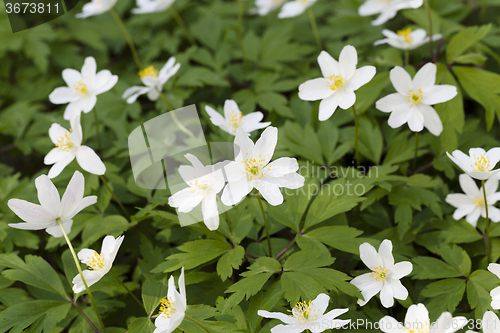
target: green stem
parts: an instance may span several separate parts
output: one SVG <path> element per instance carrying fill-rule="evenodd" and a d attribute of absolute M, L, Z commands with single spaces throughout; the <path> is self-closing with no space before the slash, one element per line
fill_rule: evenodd
<path fill-rule="evenodd" d="M 94 106 L 93 113 L 94 111 L 95 121 L 96 132 L 98 143 L 99 151 L 102 151 L 102 144 L 99 129 L 99 125 L 97 112 L 95 107 Z"/>
<path fill-rule="evenodd" d="M 433 39 L 432 41 L 433 30 L 432 17 L 429 2 L 429 0 L 424 0 L 426 11 L 427 13 L 429 26 L 428 33 L 430 39 L 429 43 L 430 51 L 430 57 L 432 62 L 435 62 L 433 48 Z"/>
<path fill-rule="evenodd" d="M 76 302 L 71 302 L 72 306 L 75 307 L 75 308 L 84 319 L 91 327 L 96 333 L 100 333 L 99 329 L 98 329 L 79 307 Z"/>
<path fill-rule="evenodd" d="M 124 36 L 130 48 L 133 55 L 134 60 L 139 70 L 143 68 L 135 47 L 130 35 L 129 34 L 125 26 L 113 8 L 110 11 L 110 12 L 118 25 Z"/>
<path fill-rule="evenodd" d="M 171 112 L 172 120 L 173 120 L 180 130 L 192 138 L 196 140 L 198 140 L 197 139 L 193 133 L 183 125 L 180 122 L 177 117 L 175 113 L 176 112 Z M 170 104 L 162 92 L 155 88 L 158 93 L 159 93 L 160 97 L 167 105 L 170 110 L 171 111 L 173 111 L 172 105 Z"/>
<path fill-rule="evenodd" d="M 90 291 L 80 266 L 80 262 L 69 239 L 67 234 L 63 227 L 60 219 L 58 217 L 57 222 L 61 228 L 64 237 L 66 241 L 74 260 L 76 266 L 78 270 L 83 283 L 85 287 L 90 300 L 102 328 L 103 332 L 105 332 L 105 327 L 101 317 L 98 310 L 92 294 Z"/>
<path fill-rule="evenodd" d="M 246 63 L 246 59 L 245 50 L 243 39 L 243 17 L 244 7 L 243 0 L 238 0 L 239 4 L 238 17 L 239 26 L 238 27 L 238 37 L 242 54 L 243 63 L 243 67 L 245 67 Z"/>
<path fill-rule="evenodd" d="M 409 58 L 409 50 L 404 50 L 404 66 L 408 66 L 410 65 Z"/>
<path fill-rule="evenodd" d="M 122 281 L 110 271 L 109 274 L 120 283 L 123 287 L 132 297 L 144 310 L 146 310 L 144 305 L 132 292 L 125 284 L 123 281 Z M 147 312 L 147 311 L 145 312 L 149 315 Z"/>
<path fill-rule="evenodd" d="M 359 166 L 359 160 L 358 141 L 358 120 L 356 111 L 354 106 L 353 104 L 352 108 L 354 116 L 355 130 L 355 154 L 356 166 Z"/>
<path fill-rule="evenodd" d="M 115 200 L 119 205 L 123 212 L 125 213 L 129 220 L 130 220 L 130 216 L 126 209 L 124 207 L 120 200 L 118 198 L 110 187 L 105 179 L 101 174 L 100 177 L 100 178 L 108 190 Z"/>
<path fill-rule="evenodd" d="M 418 132 L 415 132 L 415 147 L 413 163 L 413 171 L 417 170 L 416 169 L 416 163 L 418 155 L 419 137 Z"/>
<path fill-rule="evenodd" d="M 485 245 L 488 263 L 491 263 L 491 255 L 489 239 L 489 215 L 487 199 L 485 187 L 485 180 L 482 180 L 482 186 L 484 199 L 484 203 L 486 212 L 485 235 L 484 234 Z"/>
<path fill-rule="evenodd" d="M 174 18 L 177 22 L 178 24 L 184 32 L 186 36 L 190 42 L 193 46 L 196 46 L 196 42 L 191 35 L 188 30 L 184 22 L 179 14 L 172 5 L 170 8 L 170 10 Z"/>
<path fill-rule="evenodd" d="M 265 228 L 267 236 L 268 245 L 269 251 L 269 257 L 272 257 L 272 250 L 271 246 L 269 230 L 268 223 L 265 211 L 264 210 L 263 204 L 259 193 L 257 196 L 258 200 L 261 210 L 265 224 Z"/>
<path fill-rule="evenodd" d="M 190 316 L 186 314 L 185 313 L 185 317 L 189 319 L 200 326 L 202 328 L 208 333 L 212 333 L 207 329 L 209 328 L 206 327 L 198 321 L 193 318 Z"/>
<path fill-rule="evenodd" d="M 312 10 L 309 6 L 308 11 L 308 12 L 311 23 L 312 28 L 316 41 L 319 51 L 321 51 L 323 50 L 322 43 L 320 38 L 319 33 L 314 15 Z"/>

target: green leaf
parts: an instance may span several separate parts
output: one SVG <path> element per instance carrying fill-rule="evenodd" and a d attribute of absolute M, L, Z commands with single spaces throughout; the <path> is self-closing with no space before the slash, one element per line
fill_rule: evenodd
<path fill-rule="evenodd" d="M 464 28 L 451 39 L 446 50 L 447 63 L 451 64 L 456 61 L 458 57 L 464 53 L 465 51 L 484 38 L 488 34 L 492 27 L 492 24 L 488 24 L 480 27 L 472 27 Z"/>
<path fill-rule="evenodd" d="M 475 310 L 475 319 L 481 319 L 486 311 L 491 310 L 491 300 L 490 291 L 497 286 L 496 280 L 497 280 L 491 272 L 483 270 L 476 270 L 471 274 L 469 279 L 467 282 L 467 297 L 470 307 Z"/>
<path fill-rule="evenodd" d="M 142 297 L 143 303 L 148 314 L 152 314 L 159 305 L 162 298 L 166 297 L 168 288 L 165 284 L 159 281 L 155 281 L 147 279 L 142 286 Z"/>
<path fill-rule="evenodd" d="M 130 333 L 151 333 L 155 330 L 155 326 L 151 320 L 146 317 L 139 317 L 141 318 L 136 318 L 128 327 L 127 332 Z"/>
<path fill-rule="evenodd" d="M 310 237 L 332 247 L 342 251 L 351 253 L 355 254 L 359 254 L 359 246 L 365 241 L 362 239 L 355 238 L 362 234 L 362 231 L 356 229 L 351 227 L 343 226 L 326 226 L 328 227 L 323 227 L 312 230 L 305 234 L 304 233 L 304 237 Z"/>
<path fill-rule="evenodd" d="M 446 279 L 428 284 L 421 292 L 421 296 L 433 298 L 426 306 L 429 311 L 431 321 L 435 321 L 439 316 L 442 313 L 446 311 L 453 313 L 460 301 L 461 301 L 466 288 L 466 280 L 462 279 Z"/>
<path fill-rule="evenodd" d="M 217 272 L 220 277 L 224 281 L 233 274 L 233 268 L 238 269 L 241 264 L 245 254 L 245 251 L 243 247 L 238 245 L 237 247 L 228 251 L 222 255 L 217 264 Z"/>
<path fill-rule="evenodd" d="M 419 256 L 412 260 L 415 267 L 413 270 L 414 273 L 413 278 L 416 279 L 433 279 L 446 278 L 459 277 L 463 275 L 458 271 L 446 263 L 438 259 L 431 257 Z"/>

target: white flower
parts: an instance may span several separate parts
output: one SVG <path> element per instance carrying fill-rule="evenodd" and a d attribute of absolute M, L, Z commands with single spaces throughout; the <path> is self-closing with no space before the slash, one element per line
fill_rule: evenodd
<path fill-rule="evenodd" d="M 491 289 L 490 295 L 492 298 L 491 307 L 496 310 L 500 309 L 500 287 L 497 287 L 492 290 Z M 490 272 L 494 274 L 499 278 L 500 278 L 500 265 L 496 263 L 490 263 L 487 268 Z M 499 333 L 500 331 L 500 325 L 499 327 Z"/>
<path fill-rule="evenodd" d="M 76 14 L 75 17 L 78 18 L 86 18 L 92 16 L 101 14 L 108 11 L 112 8 L 113 8 L 117 1 L 118 0 L 93 0 L 90 2 L 85 4 L 82 8 L 82 13 Z"/>
<path fill-rule="evenodd" d="M 323 314 L 328 306 L 330 297 L 322 292 L 314 300 L 307 303 L 303 302 L 299 302 L 292 310 L 292 316 L 277 312 L 270 312 L 263 310 L 258 310 L 258 315 L 267 318 L 280 319 L 285 325 L 281 324 L 276 326 L 271 329 L 271 333 L 300 333 L 307 329 L 314 333 L 319 333 L 329 329 L 340 328 L 345 325 L 350 323 L 350 319 L 346 320 L 334 319 L 338 316 L 348 311 L 348 308 L 342 309 L 335 309 L 325 314 Z"/>
<path fill-rule="evenodd" d="M 423 0 L 366 0 L 365 3 L 360 6 L 358 12 L 360 16 L 368 16 L 376 14 L 380 14 L 378 18 L 371 22 L 373 26 L 374 25 L 380 25 L 386 22 L 390 19 L 396 16 L 396 15 L 399 10 L 410 8 L 418 8 L 423 5 Z"/>
<path fill-rule="evenodd" d="M 237 104 L 234 100 L 226 100 L 224 106 L 224 117 L 214 109 L 207 105 L 205 108 L 206 112 L 211 116 L 210 120 L 214 125 L 219 127 L 224 131 L 235 136 L 238 128 L 240 128 L 248 135 L 253 131 L 264 128 L 270 125 L 271 122 L 260 123 L 264 116 L 261 112 L 253 112 L 243 116 Z"/>
<path fill-rule="evenodd" d="M 340 54 L 338 62 L 334 59 L 326 52 L 322 51 L 318 58 L 319 65 L 324 78 L 319 78 L 307 81 L 299 86 L 299 97 L 303 100 L 311 101 L 322 100 L 319 107 L 319 120 L 322 121 L 329 119 L 333 114 L 338 106 L 345 110 L 353 106 L 356 100 L 356 96 L 354 92 L 367 83 L 374 77 L 376 70 L 374 66 L 365 66 L 356 70 L 356 66 L 358 61 L 356 48 L 349 45 L 344 47 Z"/>
<path fill-rule="evenodd" d="M 404 50 L 412 50 L 420 46 L 429 42 L 431 38 L 427 36 L 427 32 L 423 29 L 417 29 L 413 31 L 409 28 L 404 30 L 400 30 L 395 33 L 389 30 L 385 29 L 382 32 L 387 38 L 374 42 L 374 46 L 386 43 L 393 47 Z M 439 40 L 443 36 L 440 34 L 435 34 L 431 36 L 433 41 Z"/>
<path fill-rule="evenodd" d="M 204 222 L 210 230 L 214 230 L 218 228 L 219 224 L 219 216 L 217 204 L 217 195 L 225 185 L 221 171 L 215 171 L 212 166 L 204 166 L 193 154 L 186 154 L 185 157 L 191 162 L 193 166 L 180 166 L 179 171 L 180 175 L 189 187 L 177 192 L 169 197 L 168 202 L 170 206 L 178 208 L 178 212 L 187 213 L 197 206 L 201 203 Z"/>
<path fill-rule="evenodd" d="M 129 88 L 123 93 L 122 98 L 126 99 L 129 104 L 133 103 L 141 95 L 146 94 L 151 101 L 156 101 L 160 96 L 159 92 L 163 91 L 163 86 L 179 69 L 181 65 L 179 63 L 175 64 L 175 57 L 171 57 L 159 72 L 154 66 L 150 66 L 140 71 L 139 75 L 145 86 L 133 86 Z"/>
<path fill-rule="evenodd" d="M 468 321 L 467 318 L 461 316 L 453 317 L 450 312 L 443 312 L 435 322 L 431 324 L 428 311 L 425 306 L 426 305 L 420 303 L 416 305 L 411 305 L 408 309 L 406 314 L 404 323 L 397 322 L 393 317 L 387 316 L 383 317 L 379 322 L 380 330 L 386 333 L 406 333 L 410 332 L 433 333 L 454 333 L 466 325 Z"/>
<path fill-rule="evenodd" d="M 90 147 L 81 145 L 82 139 L 82 128 L 80 122 L 80 115 L 78 114 L 70 120 L 71 127 L 70 132 L 57 123 L 53 123 L 49 130 L 49 134 L 50 138 L 56 147 L 51 150 L 44 158 L 45 165 L 53 165 L 48 173 L 49 178 L 53 178 L 59 175 L 66 166 L 76 158 L 78 163 L 82 169 L 90 173 L 98 175 L 103 175 L 107 169 L 97 154 Z"/>
<path fill-rule="evenodd" d="M 296 0 L 285 3 L 281 9 L 280 13 L 278 14 L 278 18 L 286 18 L 295 17 L 300 15 L 303 13 L 317 1 L 318 0 Z"/>
<path fill-rule="evenodd" d="M 27 230 L 40 230 L 45 229 L 47 233 L 55 237 L 62 237 L 63 235 L 58 219 L 60 221 L 66 233 L 70 233 L 73 222 L 73 217 L 85 208 L 96 203 L 98 197 L 94 196 L 83 197 L 84 193 L 84 176 L 78 171 L 76 171 L 71 179 L 61 200 L 57 189 L 47 175 L 42 175 L 36 178 L 35 183 L 38 193 L 40 205 L 35 204 L 19 199 L 9 199 L 8 204 L 9 208 L 26 223 L 9 224 L 10 227 Z"/>
<path fill-rule="evenodd" d="M 221 198 L 223 203 L 228 206 L 233 205 L 239 202 L 255 187 L 269 203 L 274 206 L 279 205 L 283 202 L 283 196 L 280 191 L 280 187 L 295 189 L 302 187 L 304 183 L 304 177 L 296 172 L 299 168 L 296 158 L 291 158 L 283 157 L 270 163 L 272 157 L 277 143 L 278 135 L 278 131 L 276 127 L 269 127 L 264 130 L 261 136 L 255 144 L 245 133 L 241 128 L 237 130 L 235 141 L 235 162 L 231 162 L 224 168 L 228 179 L 228 183 L 224 190 Z"/>
<path fill-rule="evenodd" d="M 161 12 L 166 10 L 171 7 L 175 0 L 136 0 L 136 1 L 138 8 L 134 8 L 132 9 L 132 13 L 136 14 L 140 14 L 157 12 Z"/>
<path fill-rule="evenodd" d="M 398 128 L 407 122 L 411 131 L 418 132 L 422 131 L 425 126 L 433 135 L 437 136 L 441 134 L 443 126 L 438 114 L 431 105 L 445 102 L 454 98 L 457 94 L 457 87 L 450 85 L 435 85 L 437 68 L 435 64 L 431 63 L 426 63 L 416 74 L 413 80 L 404 68 L 398 66 L 391 70 L 390 77 L 392 83 L 397 92 L 384 97 L 376 102 L 376 108 L 381 111 L 391 113 L 387 124 L 393 128 Z"/>
<path fill-rule="evenodd" d="M 159 316 L 156 318 L 155 323 L 156 328 L 153 333 L 171 333 L 181 324 L 184 318 L 187 304 L 184 275 L 184 266 L 178 279 L 179 293 L 175 287 L 174 276 L 170 277 L 168 286 L 167 297 L 162 299 Z"/>
<path fill-rule="evenodd" d="M 92 57 L 87 57 L 80 72 L 74 69 L 67 68 L 62 71 L 62 76 L 68 87 L 57 87 L 49 96 L 49 100 L 55 104 L 64 104 L 69 103 L 64 114 L 64 119 L 69 120 L 75 115 L 82 111 L 86 113 L 90 112 L 94 107 L 97 100 L 96 96 L 109 90 L 114 87 L 118 80 L 118 75 L 112 75 L 109 70 L 101 70 L 96 75 L 96 60 Z"/>
<path fill-rule="evenodd" d="M 358 299 L 358 304 L 363 306 L 375 295 L 379 292 L 382 305 L 387 308 L 394 306 L 394 298 L 404 300 L 408 297 L 408 291 L 399 280 L 403 277 L 411 273 L 412 269 L 412 263 L 405 261 L 394 264 L 394 259 L 392 253 L 392 242 L 386 239 L 381 244 L 377 253 L 374 247 L 368 243 L 364 243 L 360 245 L 360 256 L 363 263 L 373 271 L 354 278 L 350 282 L 360 290 L 365 300 Z"/>
<path fill-rule="evenodd" d="M 89 287 L 99 281 L 103 276 L 109 272 L 111 268 L 124 238 L 124 236 L 120 236 L 115 239 L 113 236 L 106 236 L 103 241 L 101 250 L 101 254 L 99 254 L 95 251 L 91 249 L 83 249 L 77 254 L 80 261 L 88 266 L 89 270 L 85 270 L 82 272 L 88 287 Z M 86 289 L 81 277 L 79 273 L 72 281 L 73 285 L 72 289 L 76 293 L 80 293 Z"/>
<path fill-rule="evenodd" d="M 500 169 L 494 170 L 493 169 L 500 159 L 500 148 L 493 148 L 486 152 L 481 148 L 471 148 L 469 151 L 469 156 L 459 150 L 453 151 L 451 155 L 447 152 L 449 158 L 471 177 L 480 180 L 485 180 L 497 175 Z"/>
<path fill-rule="evenodd" d="M 495 313 L 491 311 L 486 311 L 481 321 L 480 325 L 481 329 L 482 327 L 483 333 L 500 333 L 500 321 Z M 466 333 L 478 333 L 476 332 L 471 330 L 467 330 Z M 479 326 L 479 322 L 478 320 L 478 324 Z"/>
<path fill-rule="evenodd" d="M 454 220 L 459 220 L 465 216 L 468 223 L 475 227 L 476 227 L 479 216 L 486 218 L 486 210 L 484 201 L 483 188 L 479 189 L 473 179 L 468 174 L 460 174 L 459 179 L 460 185 L 465 194 L 455 193 L 457 194 L 448 194 L 445 200 L 451 205 L 457 208 L 453 215 Z M 500 210 L 493 206 L 500 198 L 500 192 L 496 192 L 499 184 L 499 179 L 490 179 L 485 182 L 485 188 L 488 207 L 489 217 L 493 222 L 500 222 Z"/>
<path fill-rule="evenodd" d="M 249 12 L 252 14 L 259 14 L 260 16 L 264 16 L 268 14 L 270 12 L 280 7 L 286 0 L 256 0 L 255 2 L 256 8 L 253 9 Z"/>

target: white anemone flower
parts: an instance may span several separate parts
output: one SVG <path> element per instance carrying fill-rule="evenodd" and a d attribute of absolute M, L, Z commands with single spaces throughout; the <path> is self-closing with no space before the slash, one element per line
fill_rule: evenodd
<path fill-rule="evenodd" d="M 317 0 L 296 0 L 285 3 L 281 9 L 280 13 L 278 14 L 278 18 L 289 18 L 298 16 L 305 12 L 308 8 L 312 6 Z"/>
<path fill-rule="evenodd" d="M 496 310 L 500 309 L 500 287 L 497 287 L 492 290 L 491 289 L 490 295 L 492 298 L 491 307 Z M 500 278 L 500 265 L 496 263 L 489 263 L 487 270 L 494 274 L 499 278 Z M 500 332 L 500 325 L 499 328 L 498 332 Z"/>
<path fill-rule="evenodd" d="M 159 315 L 155 320 L 155 324 L 156 328 L 153 333 L 172 333 L 182 322 L 185 316 L 185 312 L 187 307 L 187 303 L 185 287 L 184 270 L 183 266 L 178 280 L 179 292 L 177 290 L 175 286 L 174 277 L 171 276 L 168 283 L 167 298 L 163 298 L 161 301 L 161 306 L 159 311 Z"/>
<path fill-rule="evenodd" d="M 177 208 L 179 212 L 188 213 L 201 203 L 204 222 L 210 230 L 214 230 L 218 228 L 219 224 L 219 214 L 217 204 L 217 194 L 221 191 L 224 186 L 223 176 L 221 171 L 214 170 L 212 166 L 204 166 L 193 154 L 186 154 L 185 157 L 191 162 L 193 166 L 179 166 L 179 172 L 188 187 L 177 192 L 170 196 L 168 202 L 170 206 Z"/>
<path fill-rule="evenodd" d="M 481 321 L 480 326 L 482 329 L 483 333 L 500 333 L 500 321 L 496 314 L 494 312 L 490 311 L 486 311 Z M 471 330 L 467 330 L 466 333 L 478 333 L 476 332 Z M 479 322 L 478 320 L 478 324 L 479 326 Z"/>
<path fill-rule="evenodd" d="M 211 116 L 210 120 L 214 125 L 219 127 L 224 131 L 235 136 L 238 128 L 241 128 L 247 135 L 256 130 L 264 128 L 270 125 L 272 122 L 260 122 L 264 116 L 261 112 L 253 112 L 244 116 L 234 100 L 226 100 L 224 106 L 224 116 L 223 116 L 211 107 L 207 105 L 205 108 L 206 112 Z"/>
<path fill-rule="evenodd" d="M 160 97 L 160 93 L 163 89 L 163 85 L 174 75 L 176 74 L 180 67 L 180 63 L 175 64 L 175 57 L 171 57 L 159 72 L 154 66 L 150 66 L 138 72 L 140 77 L 145 86 L 133 86 L 129 88 L 123 93 L 122 98 L 126 99 L 128 104 L 134 103 L 140 95 L 146 94 L 151 101 L 156 101 Z"/>
<path fill-rule="evenodd" d="M 95 204 L 97 200 L 97 196 L 91 196 L 83 197 L 85 180 L 83 176 L 79 171 L 75 171 L 71 179 L 61 200 L 57 189 L 47 175 L 42 175 L 36 178 L 35 183 L 38 193 L 39 205 L 19 199 L 9 199 L 8 204 L 9 208 L 26 223 L 9 224 L 9 226 L 17 229 L 30 230 L 40 230 L 45 229 L 47 233 L 55 237 L 62 237 L 63 235 L 59 222 L 61 223 L 66 233 L 70 233 L 73 222 L 73 217 L 88 206 Z"/>
<path fill-rule="evenodd" d="M 471 148 L 469 151 L 469 156 L 459 150 L 453 151 L 451 155 L 447 152 L 448 157 L 467 174 L 473 178 L 480 180 L 485 180 L 493 177 L 497 177 L 500 169 L 494 170 L 493 169 L 500 159 L 500 148 L 492 148 L 487 152 L 481 148 Z"/>
<path fill-rule="evenodd" d="M 394 18 L 399 10 L 410 8 L 418 8 L 422 6 L 424 0 L 366 0 L 365 3 L 360 6 L 358 12 L 360 16 L 370 16 L 376 14 L 380 14 L 377 19 L 371 22 L 372 25 L 380 25 L 386 22 L 390 19 Z"/>
<path fill-rule="evenodd" d="M 328 52 L 322 51 L 318 57 L 318 61 L 323 77 L 307 81 L 299 86 L 299 97 L 303 100 L 311 101 L 322 100 L 319 107 L 319 120 L 322 121 L 329 119 L 338 107 L 346 110 L 353 106 L 356 100 L 356 96 L 354 92 L 367 83 L 374 77 L 376 70 L 374 66 L 366 66 L 356 69 L 358 60 L 356 48 L 349 45 L 344 47 L 340 54 L 338 63 Z"/>
<path fill-rule="evenodd" d="M 113 236 L 106 236 L 103 241 L 101 250 L 101 254 L 99 254 L 95 251 L 91 249 L 83 249 L 78 253 L 78 257 L 82 263 L 86 264 L 89 269 L 82 272 L 88 287 L 89 287 L 97 282 L 106 274 L 110 271 L 119 249 L 125 236 L 120 236 L 115 239 Z M 73 291 L 76 293 L 80 293 L 86 289 L 81 277 L 78 273 L 72 281 L 73 285 Z"/>
<path fill-rule="evenodd" d="M 321 293 L 314 300 L 307 303 L 303 302 L 299 302 L 292 310 L 292 314 L 288 315 L 277 312 L 270 312 L 263 310 L 258 310 L 258 315 L 265 318 L 280 319 L 285 325 L 281 324 L 276 326 L 271 329 L 271 333 L 300 333 L 307 329 L 314 333 L 319 333 L 329 329 L 340 328 L 345 325 L 350 323 L 350 319 L 346 320 L 334 319 L 338 316 L 345 313 L 349 310 L 348 308 L 342 309 L 334 309 L 325 314 L 324 313 L 328 306 L 330 298 L 327 294 Z"/>
<path fill-rule="evenodd" d="M 429 313 L 424 304 L 418 303 L 420 304 L 414 304 L 409 307 L 406 314 L 404 323 L 397 322 L 397 320 L 390 316 L 383 317 L 379 322 L 380 330 L 386 333 L 401 333 L 416 332 L 439 333 L 453 333 L 459 330 L 466 325 L 468 321 L 467 318 L 460 316 L 454 318 L 450 312 L 443 312 L 439 317 L 436 322 L 431 323 L 429 317 Z"/>
<path fill-rule="evenodd" d="M 434 136 L 439 136 L 443 130 L 443 125 L 438 114 L 431 105 L 445 102 L 454 98 L 457 94 L 457 87 L 450 85 L 435 85 L 437 68 L 435 64 L 431 63 L 426 63 L 416 74 L 412 81 L 410 76 L 406 70 L 398 66 L 391 70 L 390 77 L 392 83 L 397 92 L 382 98 L 376 102 L 376 108 L 383 112 L 391 113 L 388 122 L 389 126 L 396 129 L 406 123 L 413 132 L 421 132 L 425 126 Z"/>
<path fill-rule="evenodd" d="M 427 36 L 427 32 L 423 29 L 419 29 L 413 30 L 409 28 L 395 32 L 385 29 L 382 32 L 385 37 L 387 38 L 374 42 L 374 45 L 387 44 L 393 47 L 404 50 L 412 50 L 417 48 L 431 41 L 431 37 Z M 436 41 L 442 38 L 442 34 L 432 34 L 432 41 Z"/>
<path fill-rule="evenodd" d="M 96 60 L 92 57 L 87 57 L 80 72 L 74 69 L 67 68 L 62 71 L 62 76 L 68 87 L 57 87 L 49 96 L 49 100 L 55 104 L 64 104 L 69 103 L 66 108 L 64 115 L 64 119 L 69 120 L 82 111 L 86 113 L 90 112 L 95 106 L 97 99 L 97 95 L 108 91 L 115 86 L 118 80 L 118 75 L 112 75 L 109 70 L 102 70 L 96 73 Z"/>
<path fill-rule="evenodd" d="M 137 14 L 143 14 L 148 13 L 161 12 L 166 10 L 171 7 L 171 5 L 176 1 L 174 0 L 136 0 L 137 6 L 139 8 L 134 8 L 132 9 L 132 13 Z"/>
<path fill-rule="evenodd" d="M 239 202 L 255 187 L 268 203 L 274 206 L 280 205 L 283 201 L 283 196 L 280 191 L 280 187 L 295 189 L 302 187 L 305 181 L 304 177 L 296 172 L 299 168 L 296 158 L 283 157 L 271 162 L 270 162 L 277 144 L 278 135 L 278 131 L 276 127 L 268 127 L 263 132 L 261 136 L 254 145 L 253 142 L 241 128 L 238 129 L 235 138 L 235 162 L 231 162 L 224 168 L 226 173 L 228 183 L 224 190 L 221 198 L 223 203 L 228 206 L 233 205 Z"/>
<path fill-rule="evenodd" d="M 53 123 L 49 130 L 49 134 L 50 138 L 56 147 L 51 150 L 44 158 L 45 165 L 53 165 L 49 171 L 48 178 L 53 178 L 59 175 L 66 166 L 76 158 L 77 162 L 83 170 L 96 175 L 103 175 L 107 169 L 97 154 L 88 146 L 81 145 L 83 136 L 80 121 L 80 115 L 78 114 L 70 120 L 71 128 L 69 131 L 57 123 Z"/>
<path fill-rule="evenodd" d="M 108 11 L 112 8 L 113 8 L 117 1 L 118 0 L 93 0 L 90 2 L 85 4 L 82 8 L 82 13 L 76 14 L 75 17 L 78 18 L 86 18 L 92 16 L 99 15 Z"/>
<path fill-rule="evenodd" d="M 474 180 L 468 174 L 460 174 L 459 179 L 460 185 L 465 194 L 458 193 L 452 194 L 448 194 L 445 201 L 451 205 L 457 208 L 453 215 L 454 220 L 459 220 L 465 216 L 466 216 L 466 221 L 475 227 L 480 216 L 486 219 L 486 210 L 484 198 L 483 188 L 478 189 L 478 188 Z M 485 189 L 488 207 L 489 217 L 493 222 L 500 222 L 500 210 L 493 206 L 500 198 L 500 192 L 497 192 L 499 181 L 500 180 L 491 178 L 485 182 Z"/>
<path fill-rule="evenodd" d="M 255 2 L 256 8 L 251 9 L 250 12 L 252 14 L 257 14 L 261 16 L 265 16 L 266 15 L 270 12 L 279 8 L 286 0 L 256 0 Z"/>
<path fill-rule="evenodd" d="M 382 305 L 387 308 L 394 306 L 394 298 L 404 300 L 408 297 L 408 291 L 400 281 L 401 278 L 411 273 L 413 267 L 410 261 L 405 261 L 394 264 L 394 259 L 392 253 L 392 242 L 386 239 L 381 244 L 377 253 L 376 249 L 368 243 L 364 243 L 360 245 L 360 257 L 363 262 L 372 272 L 354 278 L 350 282 L 360 290 L 365 300 L 358 299 L 358 304 L 363 306 L 374 296 L 379 292 Z"/>

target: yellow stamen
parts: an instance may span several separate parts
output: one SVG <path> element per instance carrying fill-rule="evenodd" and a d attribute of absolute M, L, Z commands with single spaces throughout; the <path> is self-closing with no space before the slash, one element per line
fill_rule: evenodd
<path fill-rule="evenodd" d="M 411 89 L 407 95 L 408 101 L 411 105 L 418 105 L 422 103 L 423 95 L 423 93 L 421 89 L 420 89 L 415 92 L 412 90 Z"/>
<path fill-rule="evenodd" d="M 472 165 L 473 171 L 476 171 L 487 172 L 492 170 L 490 166 L 490 161 L 487 155 L 485 154 L 484 154 L 478 157 L 474 156 L 473 155 L 474 164 Z"/>
<path fill-rule="evenodd" d="M 210 186 L 207 179 L 199 180 L 200 179 L 195 179 L 191 181 L 190 180 L 189 185 L 194 188 L 188 192 L 193 193 L 193 197 L 198 195 L 202 195 L 206 196 L 210 193 L 208 193 L 208 188 L 209 190 Z"/>
<path fill-rule="evenodd" d="M 175 301 L 174 301 L 171 299 L 162 298 L 161 303 L 160 309 L 159 311 L 160 315 L 164 315 L 168 318 L 177 311 L 175 308 Z"/>
<path fill-rule="evenodd" d="M 107 267 L 107 263 L 103 256 L 94 251 L 94 253 L 92 257 L 88 257 L 87 260 L 87 265 L 90 270 L 98 271 L 102 271 Z"/>
<path fill-rule="evenodd" d="M 262 178 L 265 174 L 265 173 L 271 169 L 271 166 L 267 165 L 266 167 L 265 163 L 265 159 L 262 159 L 260 154 L 259 156 L 260 160 L 258 160 L 254 158 L 248 158 L 240 163 L 245 163 L 245 171 L 247 176 L 247 180 L 250 181 L 254 180 L 257 178 Z"/>
<path fill-rule="evenodd" d="M 138 73 L 141 79 L 142 79 L 147 76 L 150 77 L 157 78 L 158 76 L 159 71 L 153 66 L 149 66 L 144 69 L 139 71 L 139 73 Z"/>
<path fill-rule="evenodd" d="M 312 305 L 313 307 L 313 303 L 314 302 L 310 301 L 308 303 L 302 302 L 297 303 L 297 304 L 291 312 L 294 314 L 288 316 L 293 317 L 298 320 L 299 324 L 301 322 L 312 322 L 316 320 L 318 318 L 320 310 L 318 309 L 311 309 Z"/>
<path fill-rule="evenodd" d="M 335 91 L 336 90 L 342 88 L 345 83 L 347 83 L 347 80 L 345 80 L 339 75 L 331 75 L 328 79 L 327 77 L 328 84 L 331 90 Z"/>
<path fill-rule="evenodd" d="M 402 30 L 397 31 L 397 33 L 400 37 L 404 38 L 405 42 L 409 44 L 412 44 L 413 40 L 413 36 L 412 38 L 411 33 L 412 32 L 411 28 L 406 28 L 408 29 Z"/>
<path fill-rule="evenodd" d="M 479 197 L 474 199 L 474 204 L 478 207 L 484 207 L 484 199 L 483 197 Z"/>
<path fill-rule="evenodd" d="M 76 83 L 73 86 L 76 92 L 79 96 L 86 96 L 88 93 L 87 86 L 84 82 L 80 81 Z"/>
<path fill-rule="evenodd" d="M 379 282 L 385 282 L 385 281 L 389 275 L 388 269 L 384 267 L 380 266 L 373 268 L 369 268 L 373 271 L 370 273 L 370 277 L 375 277 L 376 281 Z"/>
<path fill-rule="evenodd" d="M 239 111 L 231 111 L 230 115 L 229 124 L 229 128 L 230 128 L 235 132 L 242 124 L 242 113 Z"/>
<path fill-rule="evenodd" d="M 57 147 L 59 151 L 71 152 L 77 147 L 72 143 L 71 138 L 71 128 L 70 131 L 65 131 L 65 134 L 58 139 L 56 145 L 55 143 L 56 149 Z"/>

